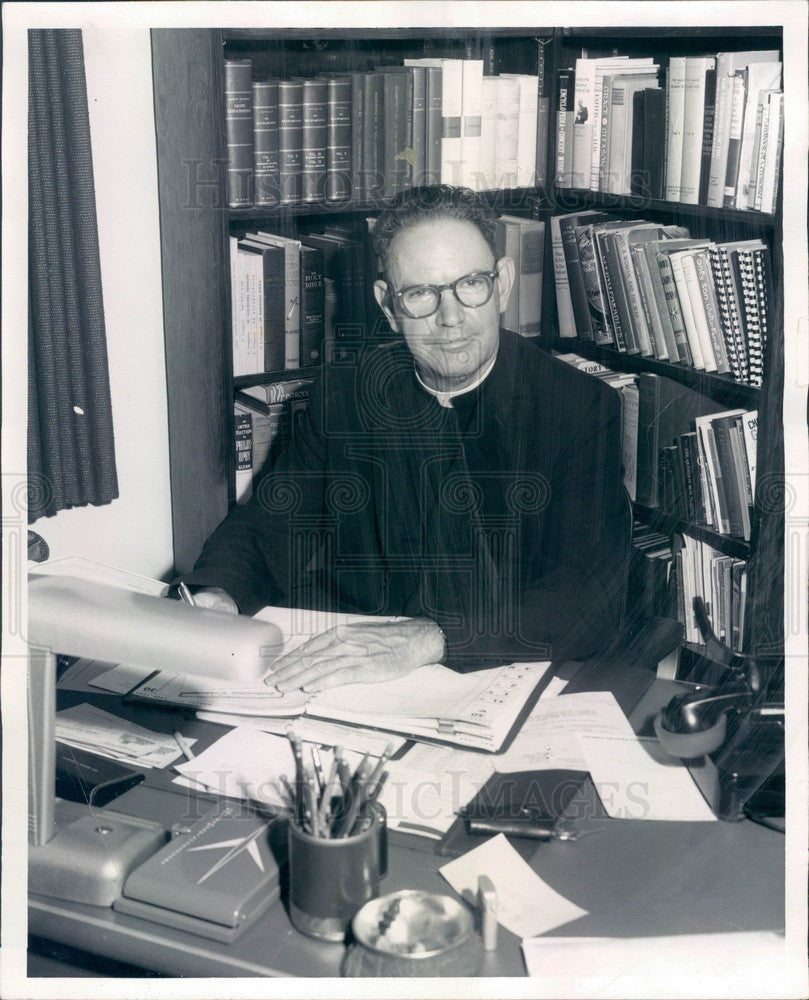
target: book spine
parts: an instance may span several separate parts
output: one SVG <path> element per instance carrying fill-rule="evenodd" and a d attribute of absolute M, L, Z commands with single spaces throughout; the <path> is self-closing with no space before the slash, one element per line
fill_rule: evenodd
<path fill-rule="evenodd" d="M 367 126 L 365 106 L 365 73 L 355 72 L 350 74 L 351 90 L 351 197 L 355 200 L 361 202 L 365 199 L 364 177 L 365 167 L 363 155 L 363 132 Z"/>
<path fill-rule="evenodd" d="M 422 66 L 409 67 L 412 77 L 412 135 L 411 139 L 412 159 L 412 174 L 411 183 L 415 186 L 420 186 L 428 183 L 427 162 L 427 69 Z"/>
<path fill-rule="evenodd" d="M 603 78 L 602 85 L 600 130 L 599 154 L 596 185 L 596 189 L 605 192 L 609 192 L 610 182 L 610 149 L 613 87 L 615 79 L 614 75 L 608 75 Z M 593 178 L 591 173 L 591 184 Z"/>
<path fill-rule="evenodd" d="M 546 96 L 539 96 L 537 103 L 537 115 L 536 138 L 535 142 L 536 154 L 534 169 L 535 183 L 536 187 L 548 187 L 548 145 L 550 110 L 550 98 Z"/>
<path fill-rule="evenodd" d="M 720 417 L 713 421 L 712 426 L 714 437 L 718 464 L 720 469 L 727 516 L 728 533 L 738 537 L 744 537 L 744 525 L 742 515 L 742 498 L 738 493 L 736 469 L 729 434 L 730 429 L 727 424 L 727 418 Z"/>
<path fill-rule="evenodd" d="M 302 88 L 302 171 L 301 198 L 304 203 L 319 203 L 323 202 L 327 165 L 327 108 L 328 82 L 323 78 L 303 79 Z"/>
<path fill-rule="evenodd" d="M 576 60 L 575 75 L 573 157 L 571 187 L 578 189 L 588 189 L 591 175 L 592 131 L 594 126 L 593 119 L 593 102 L 596 72 L 596 60 L 581 58 Z"/>
<path fill-rule="evenodd" d="M 299 80 L 279 80 L 278 87 L 279 126 L 279 190 L 280 204 L 296 204 L 300 202 L 302 189 L 303 142 L 302 126 L 303 122 L 303 83 Z"/>
<path fill-rule="evenodd" d="M 279 181 L 278 86 L 277 81 L 254 81 L 253 86 L 254 187 L 256 205 L 270 207 L 279 205 Z"/>
<path fill-rule="evenodd" d="M 706 72 L 704 102 L 700 171 L 698 194 L 698 204 L 707 206 L 707 196 L 712 152 L 715 117 L 716 83 L 716 69 L 715 64 Z"/>
<path fill-rule="evenodd" d="M 265 348 L 265 328 L 263 262 L 255 256 L 255 251 L 244 250 L 240 242 L 239 247 L 240 263 L 239 267 L 244 276 L 244 325 L 243 352 L 244 364 L 242 374 L 256 374 L 265 370 L 264 352 Z"/>
<path fill-rule="evenodd" d="M 771 111 L 770 103 L 768 98 L 765 98 L 762 108 L 761 130 L 760 147 L 760 153 L 756 169 L 755 188 L 754 208 L 760 212 L 762 208 L 763 186 L 766 158 L 766 151 L 769 141 L 769 127 Z"/>
<path fill-rule="evenodd" d="M 589 320 L 594 342 L 598 344 L 613 344 L 620 349 L 621 348 L 613 334 L 610 320 L 609 307 L 605 295 L 597 253 L 597 246 L 592 226 L 584 226 L 576 235 L 580 266 L 587 300 Z"/>
<path fill-rule="evenodd" d="M 748 186 L 746 192 L 746 207 L 750 209 L 755 208 L 756 200 L 756 190 L 759 158 L 762 154 L 761 140 L 763 109 L 764 104 L 760 95 L 756 108 L 756 115 L 754 131 L 751 147 L 751 158 L 748 168 Z"/>
<path fill-rule="evenodd" d="M 622 183 L 624 172 L 624 160 L 623 156 L 625 141 L 625 133 L 627 124 L 626 103 L 627 92 L 624 80 L 619 77 L 613 81 L 611 92 L 610 123 L 609 145 L 607 165 L 607 184 L 606 189 L 608 193 L 617 194 L 623 193 Z"/>
<path fill-rule="evenodd" d="M 462 118 L 463 114 L 462 67 L 461 60 L 447 59 L 441 62 L 442 76 L 442 132 L 441 155 L 441 183 L 457 185 L 460 181 L 463 158 L 462 153 Z"/>
<path fill-rule="evenodd" d="M 673 333 L 678 352 L 682 361 L 696 368 L 702 367 L 700 355 L 700 365 L 692 353 L 680 302 L 673 270 L 668 254 L 664 253 L 657 253 L 657 263 L 661 276 L 661 280 Z"/>
<path fill-rule="evenodd" d="M 513 79 L 499 76 L 498 81 L 497 130 L 497 147 L 495 161 L 496 185 L 497 189 L 510 189 L 517 186 L 518 167 L 519 107 L 520 93 L 518 83 Z"/>
<path fill-rule="evenodd" d="M 224 60 L 225 114 L 225 129 L 227 153 L 227 196 L 229 207 L 242 207 L 251 205 L 253 197 L 253 111 L 252 63 L 249 59 Z"/>
<path fill-rule="evenodd" d="M 521 258 L 521 239 L 520 228 L 517 222 L 499 218 L 496 233 L 498 252 L 499 256 L 509 256 L 514 261 L 515 273 L 515 280 L 507 303 L 502 315 L 502 326 L 511 332 L 519 333 L 520 327 L 519 313 L 520 301 L 520 278 L 522 269 Z"/>
<path fill-rule="evenodd" d="M 717 370 L 717 361 L 709 333 L 706 312 L 697 276 L 693 253 L 682 253 L 674 256 L 681 268 L 685 286 L 685 292 L 680 291 L 681 302 L 687 327 L 689 320 L 689 310 L 694 332 L 698 339 L 705 370 L 712 372 Z M 683 300 L 684 293 L 687 297 L 687 305 Z"/>
<path fill-rule="evenodd" d="M 570 292 L 576 335 L 585 339 L 594 340 L 587 294 L 579 254 L 577 237 L 575 229 L 575 219 L 561 218 L 559 222 L 562 245 Z"/>
<path fill-rule="evenodd" d="M 698 330 L 694 316 L 691 297 L 686 279 L 683 261 L 683 257 L 675 254 L 669 257 L 670 264 L 682 319 L 694 367 L 701 370 L 705 370 L 710 362 L 703 356 L 703 342 Z"/>
<path fill-rule="evenodd" d="M 323 346 L 325 330 L 324 261 L 322 250 L 313 247 L 301 246 L 300 255 L 300 361 L 303 366 L 320 364 L 323 359 Z"/>
<path fill-rule="evenodd" d="M 695 273 L 704 309 L 711 349 L 716 361 L 716 369 L 718 373 L 727 373 L 730 369 L 720 319 L 713 278 L 706 250 L 695 253 L 692 257 Z"/>
<path fill-rule="evenodd" d="M 482 190 L 480 171 L 482 112 L 483 61 L 478 59 L 464 59 L 462 63 L 462 155 L 461 184 L 475 190 Z M 532 173 L 534 164 L 532 161 Z"/>
<path fill-rule="evenodd" d="M 352 143 L 352 125 L 351 116 L 352 94 L 352 82 L 350 76 L 332 76 L 327 78 L 326 111 L 326 153 L 325 198 L 327 202 L 348 200 L 351 195 L 352 170 L 351 165 Z"/>
<path fill-rule="evenodd" d="M 623 400 L 622 413 L 622 458 L 624 483 L 631 500 L 635 502 L 637 491 L 637 462 L 639 422 L 639 390 L 635 384 L 623 386 L 619 389 Z"/>
<path fill-rule="evenodd" d="M 750 252 L 746 250 L 740 250 L 737 254 L 741 279 L 741 289 L 747 337 L 747 347 L 750 385 L 761 386 L 763 370 L 763 349 L 758 302 L 755 285 L 755 275 L 752 257 Z"/>
<path fill-rule="evenodd" d="M 741 379 L 741 367 L 738 355 L 738 342 L 731 315 L 731 307 L 727 285 L 727 278 L 722 264 L 723 254 L 718 247 L 712 245 L 707 253 L 712 275 L 722 337 L 725 345 L 729 369 L 734 378 Z"/>
<path fill-rule="evenodd" d="M 262 250 L 263 257 L 262 280 L 263 293 L 261 297 L 263 322 L 264 360 L 264 371 L 270 371 L 285 369 L 288 349 L 286 302 L 286 270 L 284 249 L 273 247 Z"/>
<path fill-rule="evenodd" d="M 760 211 L 771 214 L 775 212 L 779 182 L 780 165 L 783 146 L 784 130 L 784 97 L 782 93 L 770 94 L 769 103 L 769 114 L 767 140 L 762 179 L 761 202 Z"/>
<path fill-rule="evenodd" d="M 480 165 L 479 164 L 481 190 L 493 190 L 496 186 L 497 107 L 497 96 L 498 82 L 497 77 L 483 77 L 482 86 L 482 99 Z"/>
<path fill-rule="evenodd" d="M 753 505 L 753 500 L 742 427 L 742 416 L 735 416 L 729 423 L 728 432 L 736 477 L 736 486 L 739 498 L 743 534 L 742 537 L 748 542 L 751 537 L 751 509 Z"/>
<path fill-rule="evenodd" d="M 734 74 L 732 90 L 730 97 L 730 125 L 728 139 L 728 149 L 723 191 L 723 207 L 728 208 L 736 207 L 736 185 L 738 180 L 746 95 L 747 70 L 739 70 Z"/>
<path fill-rule="evenodd" d="M 426 160 L 427 184 L 438 184 L 441 180 L 442 109 L 442 73 L 440 67 L 428 66 L 426 68 L 427 92 L 426 149 Z"/>
<path fill-rule="evenodd" d="M 648 178 L 644 176 L 643 165 L 645 146 L 646 90 L 638 90 L 633 95 L 632 139 L 631 148 L 630 171 L 630 193 L 648 197 Z"/>
<path fill-rule="evenodd" d="M 364 75 L 364 98 L 365 118 L 362 131 L 363 195 L 365 200 L 375 203 L 384 196 L 384 106 L 383 75 L 376 72 L 369 72 Z"/>
<path fill-rule="evenodd" d="M 522 337 L 538 337 L 541 332 L 541 321 L 545 222 L 527 220 L 520 227 L 520 268 L 519 291 L 519 332 Z"/>
<path fill-rule="evenodd" d="M 234 376 L 246 374 L 245 346 L 244 342 L 246 330 L 246 282 L 244 272 L 241 266 L 241 258 L 238 252 L 238 236 L 229 236 L 229 251 L 231 302 L 232 367 Z"/>
<path fill-rule="evenodd" d="M 636 278 L 639 298 L 644 320 L 651 339 L 652 353 L 658 360 L 669 360 L 668 349 L 663 335 L 645 253 L 643 247 L 635 245 L 631 249 L 631 256 Z"/>
<path fill-rule="evenodd" d="M 651 199 L 662 199 L 664 192 L 665 155 L 666 149 L 665 142 L 659 141 L 666 133 L 666 122 L 665 113 L 666 99 L 665 90 L 658 88 L 644 88 L 645 100 L 645 112 L 643 170 L 644 179 L 648 178 L 648 190 L 644 193 Z"/>
<path fill-rule="evenodd" d="M 707 506 L 708 500 L 705 488 L 705 479 L 701 463 L 701 456 L 697 432 L 688 432 L 679 439 L 682 444 L 684 456 L 684 468 L 687 476 L 691 482 L 691 489 L 690 502 L 693 506 L 693 519 L 694 523 L 707 526 L 711 524 L 707 514 Z"/>
<path fill-rule="evenodd" d="M 409 91 L 408 84 L 411 80 L 409 74 L 392 72 L 382 74 L 382 80 L 384 99 L 384 132 L 383 195 L 388 198 L 407 188 L 409 166 L 406 151 L 409 147 L 409 130 L 412 126 L 411 115 L 411 103 L 412 83 Z"/>
<path fill-rule="evenodd" d="M 615 245 L 614 234 L 609 232 L 596 232 L 596 248 L 601 261 L 607 300 L 610 312 L 615 343 L 618 349 L 633 354 L 638 353 L 639 349 L 632 328 L 621 272 L 620 262 Z"/>
<path fill-rule="evenodd" d="M 683 481 L 683 488 L 681 516 L 692 523 L 696 523 L 695 485 L 693 471 L 686 448 L 686 435 L 677 438 L 677 458 Z"/>
<path fill-rule="evenodd" d="M 749 411 L 741 416 L 741 422 L 748 473 L 750 484 L 751 497 L 755 497 L 756 485 L 757 451 L 757 435 L 758 411 Z"/>
<path fill-rule="evenodd" d="M 640 503 L 650 507 L 657 507 L 659 503 L 658 480 L 659 432 L 660 384 L 659 376 L 648 373 L 639 373 L 637 381 L 639 395 L 636 500 Z"/>
<path fill-rule="evenodd" d="M 557 310 L 558 333 L 560 337 L 569 338 L 575 338 L 577 334 L 569 281 L 568 277 L 559 217 L 551 216 L 549 221 L 552 251 L 552 259 L 554 271 L 555 294 Z"/>
<path fill-rule="evenodd" d="M 237 406 L 234 410 L 234 428 L 236 459 L 235 480 L 235 497 L 238 503 L 245 502 L 251 494 L 252 476 L 252 414 Z"/>
<path fill-rule="evenodd" d="M 684 113 L 682 159 L 680 186 L 680 201 L 685 204 L 698 204 L 701 166 L 702 162 L 703 130 L 705 110 L 705 95 L 707 71 L 710 67 L 710 60 L 702 57 L 687 57 L 685 66 L 684 89 Z"/>
<path fill-rule="evenodd" d="M 706 204 L 710 207 L 723 208 L 724 186 L 727 165 L 728 145 L 730 130 L 731 102 L 733 87 L 733 77 L 731 55 L 722 52 L 717 58 L 716 92 L 712 149 L 707 191 Z"/>
<path fill-rule="evenodd" d="M 640 291 L 626 233 L 618 231 L 615 235 L 614 241 L 624 286 L 630 321 L 633 330 L 634 338 L 642 355 L 647 357 L 653 354 L 651 335 L 646 320 L 640 296 Z"/>
<path fill-rule="evenodd" d="M 570 188 L 572 180 L 572 165 L 573 125 L 575 74 L 573 69 L 566 68 L 557 70 L 558 102 L 556 128 L 555 185 L 561 188 Z"/>
<path fill-rule="evenodd" d="M 685 57 L 674 56 L 669 61 L 667 85 L 668 103 L 667 148 L 665 194 L 666 201 L 680 201 L 684 118 L 685 112 Z"/>
<path fill-rule="evenodd" d="M 679 349 L 675 339 L 668 305 L 660 271 L 656 257 L 657 241 L 650 241 L 641 245 L 646 261 L 646 271 L 648 275 L 649 285 L 653 295 L 660 327 L 660 334 L 665 345 L 668 360 L 673 362 L 688 361 L 681 357 Z"/>

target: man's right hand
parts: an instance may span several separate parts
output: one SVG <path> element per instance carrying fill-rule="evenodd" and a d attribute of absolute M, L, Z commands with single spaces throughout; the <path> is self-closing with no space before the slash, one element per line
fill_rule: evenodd
<path fill-rule="evenodd" d="M 233 599 L 227 592 L 220 588 L 203 588 L 193 593 L 193 598 L 196 606 L 234 615 L 239 613 L 237 605 Z"/>

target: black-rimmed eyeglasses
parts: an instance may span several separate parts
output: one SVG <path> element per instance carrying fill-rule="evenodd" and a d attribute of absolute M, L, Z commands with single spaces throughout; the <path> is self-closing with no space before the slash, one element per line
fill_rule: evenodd
<path fill-rule="evenodd" d="M 426 318 L 434 314 L 439 308 L 444 290 L 451 289 L 455 297 L 462 305 L 472 308 L 483 306 L 492 296 L 495 281 L 498 276 L 498 271 L 480 271 L 465 275 L 455 280 L 441 285 L 423 284 L 411 286 L 395 291 L 391 288 L 391 294 L 403 313 L 410 318 Z"/>

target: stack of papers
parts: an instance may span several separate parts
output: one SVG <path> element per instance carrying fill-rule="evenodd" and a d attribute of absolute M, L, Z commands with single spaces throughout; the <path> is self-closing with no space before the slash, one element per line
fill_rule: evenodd
<path fill-rule="evenodd" d="M 55 717 L 56 741 L 115 760 L 136 768 L 161 768 L 173 764 L 182 754 L 173 736 L 156 733 L 88 704 L 81 704 L 57 713 Z M 192 745 L 197 741 L 189 738 L 186 743 Z"/>

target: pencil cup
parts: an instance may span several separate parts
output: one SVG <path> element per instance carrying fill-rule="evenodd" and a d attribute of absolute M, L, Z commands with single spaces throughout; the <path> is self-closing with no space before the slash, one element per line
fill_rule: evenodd
<path fill-rule="evenodd" d="M 347 838 L 328 838 L 311 835 L 290 822 L 288 830 L 289 884 L 289 910 L 292 923 L 299 931 L 313 937 L 331 941 L 342 941 L 353 916 L 367 902 L 379 894 L 380 881 L 386 870 L 387 843 L 384 809 L 375 803 L 371 808 L 372 821 L 368 829 Z"/>

